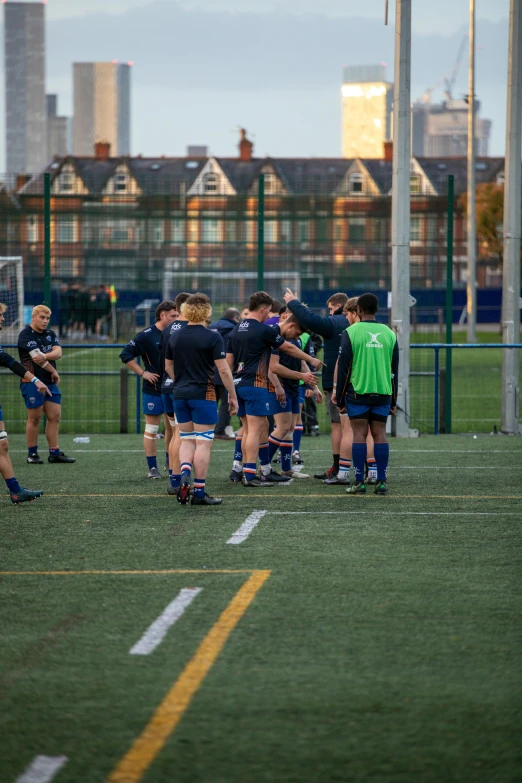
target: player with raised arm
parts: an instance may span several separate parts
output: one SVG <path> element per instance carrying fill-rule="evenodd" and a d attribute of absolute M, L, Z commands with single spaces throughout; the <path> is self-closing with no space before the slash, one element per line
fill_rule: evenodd
<path fill-rule="evenodd" d="M 21 487 L 15 476 L 12 464 L 9 455 L 9 449 L 8 436 L 5 428 L 2 410 L 0 403 L 0 474 L 5 482 L 13 504 L 19 504 L 23 502 L 31 501 L 43 495 L 43 490 L 32 490 Z M 25 381 L 34 385 L 38 392 L 44 395 L 51 395 L 46 385 L 30 372 L 26 371 L 24 367 L 0 346 L 0 367 L 5 367 Z M 0 303 L 0 332 L 5 319 L 4 315 L 7 310 L 6 304 Z"/>
<path fill-rule="evenodd" d="M 250 487 L 272 486 L 275 480 L 289 480 L 272 471 L 269 457 L 267 416 L 271 414 L 275 396 L 270 389 L 269 369 L 271 352 L 274 347 L 300 360 L 309 361 L 316 370 L 322 363 L 317 358 L 311 359 L 301 350 L 287 341 L 274 329 L 264 323 L 269 316 L 273 298 L 265 292 L 255 292 L 250 298 L 248 317 L 240 322 L 230 333 L 227 351 L 227 360 L 234 376 L 239 405 L 239 414 L 243 427 L 242 453 L 243 457 L 243 485 Z M 256 467 L 258 454 L 260 455 L 261 475 L 256 477 Z"/>
<path fill-rule="evenodd" d="M 305 479 L 311 476 L 292 469 L 293 433 L 300 410 L 299 395 L 299 383 L 302 382 L 310 387 L 317 386 L 317 377 L 309 369 L 308 364 L 304 361 L 273 349 L 270 361 L 270 374 L 275 377 L 275 391 L 276 399 L 273 409 L 275 428 L 269 436 L 269 458 L 271 462 L 279 448 L 281 453 L 282 475 L 291 478 Z M 299 337 L 303 334 L 303 329 L 295 317 L 291 315 L 276 326 L 272 327 L 283 337 L 297 347 L 300 347 Z"/>
<path fill-rule="evenodd" d="M 174 321 L 177 316 L 176 304 L 170 300 L 165 300 L 158 305 L 155 312 L 155 323 L 138 333 L 125 347 L 120 354 L 121 361 L 142 379 L 142 397 L 143 413 L 145 417 L 144 448 L 148 469 L 148 479 L 158 479 L 162 477 L 157 465 L 157 437 L 161 416 L 164 416 L 165 426 L 170 428 L 169 418 L 164 409 L 161 387 L 162 367 L 162 360 L 160 350 L 160 340 L 162 332 Z M 137 363 L 138 358 L 143 359 L 144 367 Z"/>
<path fill-rule="evenodd" d="M 61 415 L 61 392 L 59 388 L 60 377 L 56 369 L 56 361 L 62 358 L 62 350 L 56 333 L 48 327 L 52 310 L 44 305 L 38 305 L 32 309 L 31 324 L 23 328 L 18 337 L 18 351 L 21 364 L 48 388 L 50 395 L 43 394 L 30 383 L 23 379 L 21 381 L 21 390 L 28 413 L 26 428 L 26 436 L 28 451 L 27 463 L 32 464 L 44 464 L 38 453 L 38 438 L 40 421 L 44 413 L 47 421 L 45 431 L 49 450 L 48 463 L 75 463 L 76 459 L 67 457 L 59 448 L 59 426 Z"/>
<path fill-rule="evenodd" d="M 377 465 L 377 481 L 374 494 L 388 495 L 387 478 L 387 469 L 389 457 L 389 447 L 386 436 L 386 424 L 389 413 L 395 413 L 397 397 L 396 381 L 399 362 L 399 353 L 396 334 L 385 325 L 377 322 L 378 299 L 374 294 L 366 293 L 358 298 L 357 313 L 361 320 L 348 328 L 342 335 L 337 371 L 337 398 L 340 411 L 347 410 L 353 432 L 352 456 L 356 482 L 345 490 L 350 494 L 366 494 L 365 465 L 367 457 L 366 437 L 370 428 L 374 441 L 374 452 Z"/>
<path fill-rule="evenodd" d="M 231 372 L 227 363 L 223 339 L 219 333 L 209 329 L 205 325 L 212 312 L 209 298 L 205 294 L 197 293 L 188 298 L 184 305 L 183 312 L 188 321 L 185 328 L 174 333 L 169 341 L 166 356 L 166 369 L 173 382 L 174 405 L 181 439 L 180 455 L 181 469 L 181 483 L 178 493 L 178 502 L 184 506 L 188 501 L 191 493 L 191 472 L 194 467 L 194 480 L 191 505 L 215 506 L 222 503 L 222 499 L 210 497 L 205 490 L 215 426 L 218 420 L 214 373 L 216 367 L 229 396 L 229 405 L 231 414 L 237 413 L 237 397 Z"/>

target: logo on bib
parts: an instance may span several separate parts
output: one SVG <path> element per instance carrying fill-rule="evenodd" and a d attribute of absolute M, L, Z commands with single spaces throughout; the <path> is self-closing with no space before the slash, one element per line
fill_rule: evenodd
<path fill-rule="evenodd" d="M 375 334 L 371 333 L 367 333 L 370 337 L 371 338 L 370 342 L 366 344 L 366 347 L 373 348 L 380 348 L 384 347 L 378 340 L 378 336 L 382 333 L 377 333 Z"/>

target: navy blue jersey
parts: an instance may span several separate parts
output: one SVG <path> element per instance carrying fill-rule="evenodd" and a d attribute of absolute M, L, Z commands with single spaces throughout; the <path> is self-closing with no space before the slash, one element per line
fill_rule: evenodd
<path fill-rule="evenodd" d="M 174 376 L 173 393 L 174 399 L 200 399 L 212 401 L 216 400 L 214 376 L 215 360 L 225 359 L 225 352 L 223 340 L 220 334 L 208 329 L 202 325 L 191 325 L 174 332 L 168 344 L 166 357 L 174 362 Z"/>
<path fill-rule="evenodd" d="M 26 372 L 25 368 L 16 360 L 10 354 L 3 350 L 2 346 L 0 344 L 0 367 L 4 367 L 10 369 L 14 373 L 20 377 L 23 378 Z"/>
<path fill-rule="evenodd" d="M 279 354 L 279 363 L 283 366 L 292 371 L 301 372 L 301 359 L 295 358 L 284 352 L 281 352 L 276 349 L 272 349 L 271 354 Z M 293 395 L 297 394 L 300 381 L 298 379 L 294 379 L 278 376 L 281 383 L 286 393 Z M 287 340 L 301 350 L 302 347 L 299 339 Z M 279 333 L 280 333 L 280 326 L 274 326 L 273 329 Z"/>
<path fill-rule="evenodd" d="M 18 339 L 18 350 L 21 364 L 29 371 L 45 384 L 48 385 L 53 383 L 51 373 L 46 369 L 44 369 L 34 362 L 30 354 L 31 351 L 38 350 L 44 354 L 49 353 L 56 346 L 60 344 L 57 336 L 53 330 L 47 329 L 42 332 L 37 332 L 28 324 L 20 333 Z M 51 360 L 50 364 L 56 369 L 56 363 Z"/>
<path fill-rule="evenodd" d="M 279 348 L 285 341 L 276 329 L 260 322 L 255 319 L 245 319 L 238 324 L 229 335 L 227 352 L 234 355 L 234 364 L 233 371 L 234 381 L 236 385 L 260 387 L 268 389 L 270 385 L 268 375 L 270 357 L 272 348 Z"/>
<path fill-rule="evenodd" d="M 171 335 L 183 328 L 188 324 L 187 320 L 180 319 L 175 321 L 169 326 L 166 327 L 161 334 L 160 343 L 161 365 L 162 369 L 161 390 L 161 394 L 168 394 L 172 393 L 173 387 L 173 382 L 169 375 L 166 373 L 165 366 L 165 361 L 167 353 L 167 348 Z"/>
<path fill-rule="evenodd" d="M 148 381 L 143 378 L 142 387 L 143 393 L 149 394 L 157 396 L 161 396 L 161 385 L 162 367 L 160 351 L 160 340 L 162 332 L 154 325 L 137 334 L 125 347 L 120 354 L 120 358 L 122 362 L 127 363 L 138 358 L 142 358 L 144 366 L 144 371 L 154 373 L 160 375 L 160 380 L 154 383 Z"/>

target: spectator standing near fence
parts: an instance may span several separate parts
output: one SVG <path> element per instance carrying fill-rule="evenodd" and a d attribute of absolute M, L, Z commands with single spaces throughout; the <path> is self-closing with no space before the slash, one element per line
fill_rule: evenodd
<path fill-rule="evenodd" d="M 51 310 L 43 304 L 33 308 L 31 323 L 20 332 L 18 339 L 19 358 L 22 365 L 48 387 L 50 397 L 38 391 L 33 384 L 21 379 L 21 390 L 28 413 L 26 428 L 26 436 L 28 451 L 27 463 L 32 464 L 44 464 L 38 453 L 38 439 L 41 417 L 45 412 L 46 422 L 45 432 L 49 450 L 48 463 L 74 463 L 76 459 L 67 457 L 59 448 L 59 426 L 61 415 L 61 392 L 59 387 L 60 377 L 56 370 L 56 362 L 62 358 L 62 349 L 57 336 L 53 330 L 48 329 L 51 314 Z"/>
<path fill-rule="evenodd" d="M 59 287 L 59 334 L 61 338 L 67 337 L 71 318 L 71 295 L 68 283 L 61 283 Z"/>
<path fill-rule="evenodd" d="M 231 424 L 231 420 L 228 402 L 228 394 L 216 366 L 215 375 L 215 387 L 217 402 L 219 406 L 218 414 L 219 418 L 215 430 L 215 438 L 222 440 L 235 440 L 235 434 Z M 221 319 L 210 324 L 209 328 L 219 333 L 223 339 L 226 350 L 229 335 L 232 331 L 239 321 L 239 311 L 235 308 L 229 308 L 224 313 Z"/>
<path fill-rule="evenodd" d="M 101 284 L 98 287 L 96 298 L 96 335 L 104 339 L 107 335 L 109 331 L 108 325 L 110 320 L 111 308 L 110 295 L 105 285 Z"/>

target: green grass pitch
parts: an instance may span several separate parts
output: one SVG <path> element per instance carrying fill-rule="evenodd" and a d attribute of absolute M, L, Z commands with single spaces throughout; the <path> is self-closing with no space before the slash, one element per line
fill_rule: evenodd
<path fill-rule="evenodd" d="M 270 570 L 270 574 L 236 624 L 175 728 L 144 771 L 143 783 L 441 783 L 515 783 L 521 776 L 522 589 L 520 543 L 522 453 L 518 438 L 455 436 L 391 442 L 390 497 L 347 497 L 343 489 L 303 480 L 284 487 L 252 491 L 228 483 L 232 444 L 215 442 L 208 491 L 225 496 L 221 509 L 180 507 L 166 494 L 167 480 L 149 482 L 138 436 L 92 436 L 89 445 L 77 445 L 64 435 L 61 447 L 78 458 L 76 465 L 27 466 L 22 435 L 10 438 L 15 471 L 23 484 L 47 491 L 40 501 L 14 508 L 6 495 L 0 496 L 1 571 L 0 582 L 0 763 L 2 783 L 14 783 L 38 755 L 68 757 L 53 783 L 101 783 L 109 778 L 250 574 L 237 571 Z M 129 650 L 183 588 L 203 589 L 150 656 L 129 655 Z M 303 439 L 306 472 L 329 466 L 329 438 Z M 268 511 L 242 545 L 225 543 L 255 509 Z M 153 574 L 23 575 L 4 572 L 155 571 L 185 569 L 187 573 Z"/>

